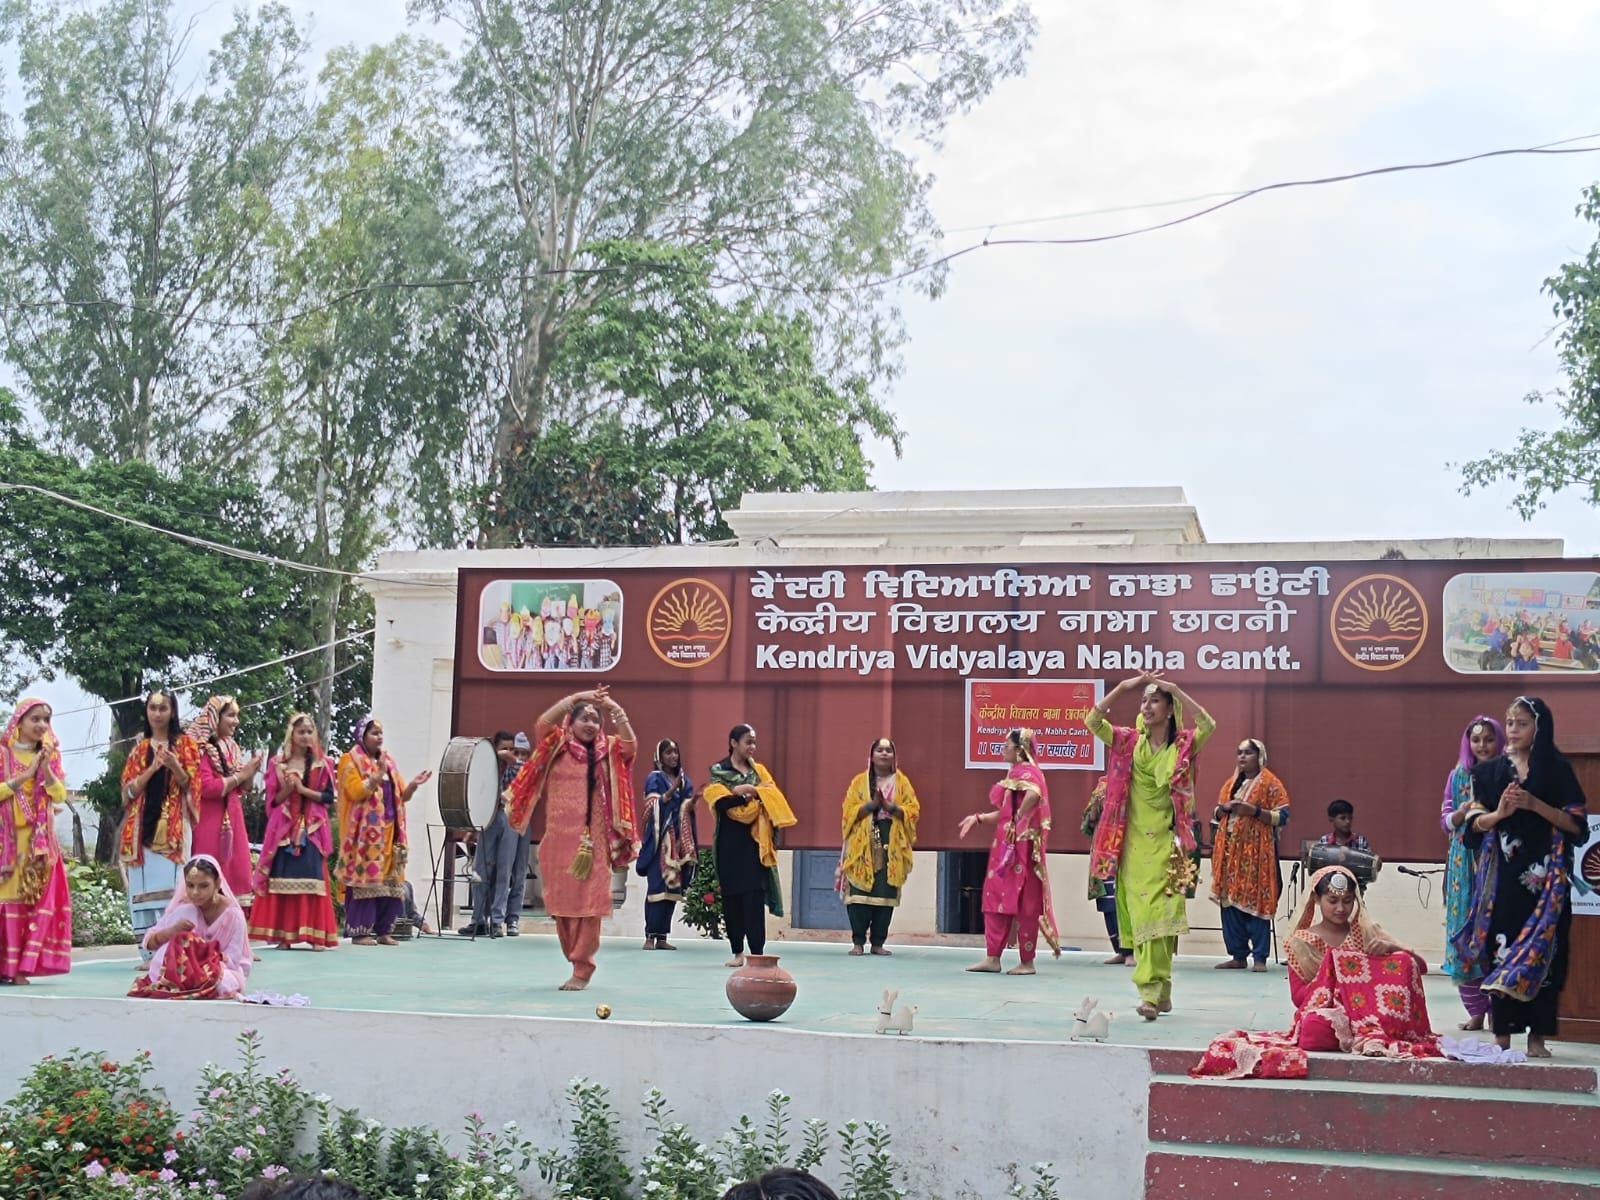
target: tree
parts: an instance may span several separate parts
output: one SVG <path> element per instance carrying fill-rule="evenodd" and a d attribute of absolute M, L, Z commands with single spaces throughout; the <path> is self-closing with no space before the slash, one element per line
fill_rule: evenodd
<path fill-rule="evenodd" d="M 1600 508 L 1600 243 L 1598 239 L 1580 260 L 1567 264 L 1544 282 L 1543 291 L 1551 297 L 1558 322 L 1557 347 L 1567 384 L 1548 395 L 1535 391 L 1524 398 L 1529 404 L 1553 400 L 1564 424 L 1551 432 L 1522 428 L 1512 448 L 1495 450 L 1481 458 L 1461 465 L 1464 494 L 1499 481 L 1513 481 L 1518 489 L 1512 504 L 1525 520 L 1544 507 L 1548 497 L 1572 487 L 1584 490 L 1586 502 Z M 1585 220 L 1600 227 L 1600 185 L 1590 185 L 1576 211 Z"/>
<path fill-rule="evenodd" d="M 112 703 L 115 734 L 107 775 L 116 778 L 130 741 L 141 731 L 142 705 L 135 697 L 151 686 L 226 671 L 281 655 L 288 586 L 283 571 L 186 544 L 163 533 L 112 520 L 17 486 L 39 487 L 165 529 L 181 526 L 185 532 L 249 549 L 269 547 L 260 497 L 249 484 L 214 482 L 189 471 L 167 480 L 147 464 L 97 462 L 81 468 L 68 457 L 37 448 L 13 424 L 0 448 L 0 479 L 13 486 L 0 489 L 0 526 L 12 532 L 20 552 L 8 559 L 8 586 L 0 591 L 0 635 L 43 674 L 64 671 L 91 694 Z M 115 786 L 94 790 L 107 829 L 118 814 Z M 263 693 L 283 676 L 268 672 L 250 679 Z M 115 839 L 102 838 L 102 858 L 110 854 Z"/>
<path fill-rule="evenodd" d="M 209 60 L 203 84 L 180 77 L 194 25 L 175 25 L 169 0 L 110 0 L 90 10 L 46 0 L 7 0 L 0 15 L 17 49 L 19 82 L 27 102 L 18 134 L 0 135 L 0 243 L 7 269 L 0 273 L 0 318 L 6 354 L 49 427 L 51 443 L 81 458 L 208 465 L 250 443 L 266 414 L 249 402 L 262 368 L 253 320 L 262 283 L 259 262 L 265 236 L 292 178 L 303 114 L 302 41 L 285 7 L 273 3 L 240 14 Z"/>
<path fill-rule="evenodd" d="M 347 48 L 333 50 L 321 77 L 323 95 L 306 139 L 307 169 L 292 205 L 269 239 L 274 269 L 263 401 L 277 416 L 265 440 L 269 484 L 305 522 L 298 532 L 304 562 L 330 570 L 302 583 L 317 643 L 325 646 L 314 713 L 324 729 L 331 714 L 336 639 L 369 613 L 365 597 L 352 597 L 347 574 L 360 571 L 401 531 L 447 541 L 453 531 L 455 460 L 465 440 L 465 394 L 476 385 L 467 369 L 470 326 L 455 289 L 409 286 L 414 281 L 456 277 L 464 273 L 447 204 L 452 158 L 442 115 L 442 51 L 403 39 L 362 52 Z"/>
<path fill-rule="evenodd" d="M 481 322 L 491 336 L 481 368 L 489 379 L 484 420 L 494 431 L 490 483 L 552 422 L 578 415 L 554 379 L 565 340 L 585 314 L 630 283 L 594 260 L 593 247 L 607 241 L 656 242 L 699 251 L 715 259 L 718 284 L 773 309 L 808 313 L 825 370 L 877 381 L 888 372 L 901 334 L 898 312 L 870 282 L 899 269 L 928 266 L 935 224 L 927 205 L 929 183 L 902 146 L 937 140 L 949 118 L 980 100 L 999 78 L 1020 73 L 1035 24 L 1021 0 L 887 0 L 870 6 L 836 0 L 412 0 L 412 12 L 456 21 L 468 37 L 455 94 L 459 118 L 475 137 L 480 157 L 475 215 L 480 276 L 501 281 L 476 296 Z M 939 271 L 917 275 L 920 287 L 937 289 Z"/>
<path fill-rule="evenodd" d="M 593 258 L 629 288 L 602 299 L 574 322 L 552 367 L 553 384 L 585 405 L 578 418 L 552 422 L 544 433 L 519 445 L 495 499 L 492 519 L 518 542 L 553 545 L 652 544 L 729 537 L 723 513 L 750 490 L 859 490 L 867 485 L 866 434 L 898 439 L 892 416 L 871 397 L 863 376 L 832 384 L 815 362 L 812 327 L 806 316 L 765 310 L 751 297 L 722 301 L 715 294 L 708 255 L 658 246 L 608 242 L 591 248 Z"/>

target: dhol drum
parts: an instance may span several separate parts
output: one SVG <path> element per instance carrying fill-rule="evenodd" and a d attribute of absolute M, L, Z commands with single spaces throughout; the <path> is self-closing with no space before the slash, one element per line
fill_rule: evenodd
<path fill-rule="evenodd" d="M 1351 847 L 1328 845 L 1319 841 L 1307 840 L 1301 843 L 1301 864 L 1307 876 L 1323 868 L 1336 865 L 1346 867 L 1363 887 L 1373 882 L 1381 870 L 1382 864 L 1381 859 L 1372 853 Z"/>
<path fill-rule="evenodd" d="M 499 795 L 500 764 L 489 738 L 456 737 L 450 740 L 442 757 L 438 774 L 438 797 L 442 823 L 450 830 L 482 830 L 493 819 Z"/>

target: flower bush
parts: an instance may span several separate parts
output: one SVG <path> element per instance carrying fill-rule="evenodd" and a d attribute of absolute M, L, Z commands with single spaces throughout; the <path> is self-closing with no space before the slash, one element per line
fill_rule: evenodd
<path fill-rule="evenodd" d="M 114 945 L 131 944 L 135 940 L 125 895 L 121 888 L 120 880 L 110 869 L 98 864 L 82 863 L 68 858 L 66 869 L 73 911 L 72 940 L 74 946 Z"/>
<path fill-rule="evenodd" d="M 6 1139 L 0 1154 L 0 1194 L 27 1198 L 69 1196 L 81 1180 L 115 1172 L 128 1176 L 155 1175 L 178 1156 L 182 1136 L 166 1096 L 144 1084 L 150 1065 L 148 1052 L 125 1064 L 95 1054 L 76 1051 L 64 1057 L 47 1057 L 36 1066 L 16 1094 L 0 1110 L 0 1124 Z"/>
<path fill-rule="evenodd" d="M 693 886 L 685 892 L 682 908 L 682 915 L 685 922 L 709 939 L 720 940 L 724 935 L 724 923 L 719 878 L 717 872 L 713 847 L 700 848 Z"/>
<path fill-rule="evenodd" d="M 577 1200 L 718 1200 L 728 1188 L 782 1164 L 813 1170 L 827 1157 L 832 1136 L 826 1121 L 803 1121 L 795 1146 L 787 1094 L 772 1091 L 763 1123 L 746 1118 L 709 1146 L 674 1118 L 660 1090 L 646 1092 L 642 1110 L 654 1144 L 635 1172 L 626 1160 L 620 1119 L 605 1088 L 581 1076 L 570 1081 L 565 1095 L 572 1113 L 564 1147 L 538 1151 L 512 1121 L 492 1130 L 477 1112 L 467 1115 L 461 1151 L 452 1151 L 436 1129 L 392 1127 L 305 1091 L 289 1072 L 264 1068 L 258 1034 L 248 1030 L 239 1035 L 240 1065 L 231 1071 L 208 1065 L 185 1132 L 164 1096 L 144 1083 L 150 1066 L 147 1052 L 124 1064 L 82 1051 L 40 1062 L 0 1112 L 0 1198 L 20 1200 L 233 1200 L 252 1180 L 318 1172 L 350 1183 L 372 1200 Z M 836 1189 L 843 1200 L 904 1200 L 905 1171 L 892 1155 L 890 1130 L 879 1122 L 848 1121 L 839 1128 Z M 1014 1163 L 1003 1168 L 1013 1200 L 1058 1200 L 1053 1166 L 1041 1162 L 1026 1183 Z M 534 1165 L 548 1190 L 528 1192 L 525 1177 Z"/>

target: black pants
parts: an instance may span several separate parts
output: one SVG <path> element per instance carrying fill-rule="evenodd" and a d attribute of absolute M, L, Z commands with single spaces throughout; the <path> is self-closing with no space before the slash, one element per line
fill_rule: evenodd
<path fill-rule="evenodd" d="M 645 937 L 650 938 L 660 938 L 664 940 L 669 935 L 677 901 L 667 900 L 645 900 Z"/>
<path fill-rule="evenodd" d="M 850 922 L 853 944 L 859 947 L 867 943 L 869 930 L 872 947 L 882 947 L 886 939 L 893 911 L 892 907 L 885 905 L 872 905 L 849 902 L 846 906 Z"/>
<path fill-rule="evenodd" d="M 1520 1002 L 1497 993 L 1490 992 L 1492 1029 L 1496 1035 L 1509 1035 L 1527 1032 L 1542 1037 L 1555 1037 L 1558 1033 L 1558 1008 L 1560 991 L 1558 987 L 1544 986 L 1530 1001 Z"/>
<path fill-rule="evenodd" d="M 763 954 L 765 941 L 765 892 L 760 890 L 723 894 L 723 914 L 732 951 L 735 955 L 744 954 L 747 941 L 751 954 Z"/>
<path fill-rule="evenodd" d="M 1120 940 L 1117 916 L 1114 904 L 1103 911 L 1104 924 L 1114 953 L 1119 956 L 1128 956 L 1132 952 L 1122 946 Z"/>

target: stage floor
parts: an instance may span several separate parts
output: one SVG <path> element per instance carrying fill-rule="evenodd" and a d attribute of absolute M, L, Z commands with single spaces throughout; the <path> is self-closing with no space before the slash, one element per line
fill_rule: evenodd
<path fill-rule="evenodd" d="M 915 1035 L 968 1040 L 1067 1040 L 1073 1031 L 1072 1012 L 1087 994 L 1116 1014 L 1108 1041 L 1129 1046 L 1202 1047 L 1217 1033 L 1235 1028 L 1286 1029 L 1292 1016 L 1284 967 L 1270 963 L 1268 973 L 1213 970 L 1216 959 L 1180 956 L 1175 964 L 1174 1011 L 1152 1024 L 1135 1016 L 1131 968 L 1103 965 L 1105 952 L 1067 952 L 1058 960 L 1041 956 L 1036 977 L 968 974 L 961 969 L 981 958 L 981 950 L 962 947 L 894 946 L 892 957 L 849 957 L 839 942 L 773 941 L 767 947 L 798 980 L 798 998 L 779 1026 L 822 1032 L 871 1033 L 883 989 L 898 989 L 900 1004 L 917 1004 Z M 595 979 L 583 993 L 562 993 L 555 986 L 569 974 L 554 935 L 527 933 L 516 939 L 420 938 L 392 948 L 342 946 L 326 953 L 263 948 L 251 978 L 252 990 L 305 994 L 314 1008 L 529 1017 L 592 1017 L 597 1004 L 610 1005 L 614 1020 L 709 1025 L 745 1025 L 724 999 L 726 944 L 675 936 L 678 952 L 643 952 L 637 939 L 604 938 Z M 107 998 L 125 994 L 133 975 L 131 949 L 120 957 L 101 950 L 64 977 L 41 979 L 18 995 Z M 1436 1031 L 1451 1032 L 1463 1015 L 1453 986 L 1443 976 L 1427 976 L 1427 995 Z M 1600 1066 L 1600 1045 L 1561 1043 L 1555 1061 Z"/>

